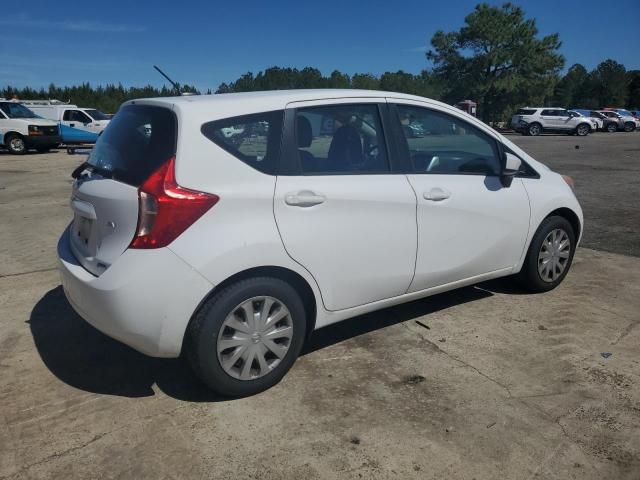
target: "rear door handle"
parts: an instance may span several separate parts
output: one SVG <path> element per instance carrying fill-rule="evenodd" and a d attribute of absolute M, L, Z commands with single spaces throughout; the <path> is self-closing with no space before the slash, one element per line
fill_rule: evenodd
<path fill-rule="evenodd" d="M 431 201 L 441 201 L 450 198 L 451 194 L 450 192 L 443 189 L 439 187 L 435 187 L 428 191 L 423 193 L 424 199 Z"/>
<path fill-rule="evenodd" d="M 325 195 L 317 194 L 312 191 L 304 190 L 299 192 L 285 195 L 285 202 L 287 205 L 301 207 L 309 207 L 317 205 L 323 203 L 326 199 Z"/>

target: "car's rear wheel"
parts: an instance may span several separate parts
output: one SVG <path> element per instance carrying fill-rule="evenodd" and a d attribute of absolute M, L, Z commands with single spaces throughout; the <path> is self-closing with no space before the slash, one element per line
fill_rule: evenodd
<path fill-rule="evenodd" d="M 635 124 L 632 122 L 626 122 L 624 125 L 624 131 L 627 132 L 631 132 L 635 130 Z"/>
<path fill-rule="evenodd" d="M 540 124 L 536 123 L 533 123 L 528 126 L 527 131 L 528 135 L 533 136 L 537 136 L 541 134 L 542 132 L 542 128 Z"/>
<path fill-rule="evenodd" d="M 24 140 L 21 135 L 15 134 L 9 134 L 5 139 L 5 144 L 9 152 L 16 155 L 21 155 L 26 153 L 27 151 L 26 145 Z"/>
<path fill-rule="evenodd" d="M 589 134 L 590 130 L 591 129 L 589 125 L 585 123 L 581 123 L 583 124 L 578 125 L 575 131 L 575 133 L 579 136 L 585 136 Z"/>
<path fill-rule="evenodd" d="M 607 125 L 606 129 L 609 133 L 613 133 L 617 131 L 617 126 L 615 123 L 611 122 Z"/>
<path fill-rule="evenodd" d="M 550 216 L 541 223 L 532 240 L 521 271 L 518 275 L 518 279 L 521 285 L 528 290 L 535 292 L 542 292 L 552 290 L 562 282 L 570 268 L 575 250 L 576 235 L 570 222 L 562 216 Z"/>
<path fill-rule="evenodd" d="M 185 346 L 187 356 L 194 371 L 209 388 L 224 396 L 237 397 L 255 394 L 269 388 L 278 383 L 291 367 L 302 349 L 306 332 L 305 310 L 301 298 L 293 287 L 280 279 L 267 277 L 259 277 L 243 280 L 228 286 L 208 300 L 195 315 L 188 329 Z"/>

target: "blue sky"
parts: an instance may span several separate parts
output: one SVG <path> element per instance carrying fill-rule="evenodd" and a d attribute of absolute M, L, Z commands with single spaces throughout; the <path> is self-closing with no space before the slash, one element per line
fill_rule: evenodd
<path fill-rule="evenodd" d="M 203 90 L 233 80 L 246 71 L 256 72 L 270 66 L 316 67 L 326 74 L 336 69 L 349 73 L 362 72 L 379 73 L 401 69 L 415 73 L 428 66 L 424 52 L 435 30 L 457 30 L 477 2 L 464 0 L 448 1 L 370 1 L 355 2 L 326 0 L 322 2 L 284 1 L 233 1 L 223 2 L 110 0 L 106 1 L 31 0 L 15 3 L 12 11 L 4 10 L 0 20 L 0 86 L 45 86 L 52 82 L 63 86 L 87 81 L 93 84 L 120 83 L 127 85 L 163 85 L 163 80 L 151 67 L 157 63 L 179 82 L 193 84 Z M 640 69 L 640 0 L 618 0 L 611 2 L 584 0 L 537 0 L 517 3 L 523 6 L 528 15 L 536 18 L 541 34 L 560 32 L 567 64 L 583 63 L 589 70 L 606 58 L 613 58 L 631 69 Z"/>

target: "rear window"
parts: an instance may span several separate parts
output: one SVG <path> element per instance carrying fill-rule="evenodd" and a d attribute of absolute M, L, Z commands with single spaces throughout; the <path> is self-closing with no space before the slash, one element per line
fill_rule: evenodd
<path fill-rule="evenodd" d="M 176 153 L 176 143 L 177 121 L 173 112 L 166 108 L 154 106 L 138 105 L 129 105 L 121 109 L 114 117 L 98 139 L 88 158 L 88 164 L 95 168 L 99 173 L 117 180 L 137 187 L 141 185 L 151 174 Z"/>
<path fill-rule="evenodd" d="M 531 115 L 535 114 L 536 110 L 534 109 L 522 109 L 518 110 L 517 114 L 522 115 Z"/>
<path fill-rule="evenodd" d="M 201 130 L 204 136 L 248 165 L 264 173 L 275 175 L 280 151 L 283 116 L 283 111 L 272 111 L 235 117 L 209 122 L 202 125 Z"/>

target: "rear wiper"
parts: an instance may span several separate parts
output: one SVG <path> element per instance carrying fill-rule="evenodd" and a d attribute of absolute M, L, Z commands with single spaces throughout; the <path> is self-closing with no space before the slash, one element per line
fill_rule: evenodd
<path fill-rule="evenodd" d="M 75 169 L 73 171 L 71 175 L 72 178 L 76 179 L 80 177 L 83 171 L 88 170 L 92 173 L 96 173 L 104 178 L 113 178 L 115 173 L 110 170 L 105 169 L 95 166 L 91 164 L 87 161 L 86 161 L 81 164 Z"/>
<path fill-rule="evenodd" d="M 81 173 L 86 169 L 89 167 L 89 163 L 85 160 L 84 162 L 74 169 L 70 176 L 74 179 L 75 179 L 79 178 Z"/>

